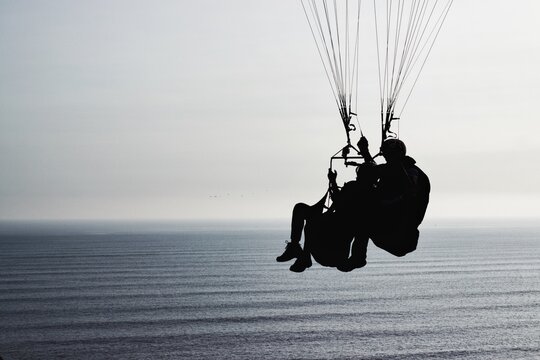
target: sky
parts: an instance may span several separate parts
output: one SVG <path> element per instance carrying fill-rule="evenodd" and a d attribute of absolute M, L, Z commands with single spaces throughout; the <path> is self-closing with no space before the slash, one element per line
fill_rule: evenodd
<path fill-rule="evenodd" d="M 268 2 L 247 0 L 149 1 L 67 1 L 0 1 L 0 219 L 226 219 L 287 218 L 296 202 L 315 202 L 326 192 L 329 157 L 345 144 L 344 131 L 299 1 L 279 0 Z M 400 135 L 420 167 L 431 177 L 432 191 L 427 217 L 540 217 L 540 123 L 536 109 L 540 92 L 540 21 L 540 1 L 456 0 L 400 122 Z M 362 45 L 359 117 L 369 139 L 378 127 L 378 84 L 375 79 L 375 45 L 366 40 Z"/>

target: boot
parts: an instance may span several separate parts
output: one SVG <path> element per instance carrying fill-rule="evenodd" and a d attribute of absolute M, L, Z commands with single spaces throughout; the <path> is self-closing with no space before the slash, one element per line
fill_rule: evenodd
<path fill-rule="evenodd" d="M 299 273 L 312 266 L 311 255 L 308 253 L 303 252 L 303 254 L 297 258 L 297 259 L 293 265 L 291 265 L 290 270 L 291 271 Z"/>
<path fill-rule="evenodd" d="M 299 257 L 302 253 L 302 249 L 298 242 L 286 242 L 286 248 L 283 254 L 277 257 L 276 260 L 278 262 L 285 262 Z"/>
<path fill-rule="evenodd" d="M 366 259 L 356 258 L 350 257 L 344 262 L 338 265 L 337 268 L 340 271 L 345 272 L 349 272 L 355 269 L 364 267 L 367 263 Z"/>

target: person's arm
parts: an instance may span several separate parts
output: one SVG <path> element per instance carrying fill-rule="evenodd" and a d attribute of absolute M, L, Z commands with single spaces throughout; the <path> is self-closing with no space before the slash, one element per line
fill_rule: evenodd
<path fill-rule="evenodd" d="M 363 157 L 365 163 L 375 163 L 374 159 L 371 155 L 369 151 L 369 144 L 367 138 L 363 135 L 358 142 L 357 144 L 358 146 L 360 155 Z"/>
<path fill-rule="evenodd" d="M 362 162 L 365 163 L 371 163 L 375 164 L 374 158 L 371 155 L 369 151 L 369 146 L 368 141 L 366 137 L 362 136 L 358 142 L 357 145 L 359 149 L 359 153 L 362 157 L 364 161 Z M 357 166 L 361 165 L 361 163 L 353 161 L 347 161 L 346 160 L 345 165 L 352 166 Z"/>
<path fill-rule="evenodd" d="M 339 188 L 336 181 L 337 177 L 337 171 L 332 171 L 332 169 L 329 169 L 328 173 L 329 185 L 329 192 L 330 198 L 334 201 L 335 196 L 340 192 Z"/>

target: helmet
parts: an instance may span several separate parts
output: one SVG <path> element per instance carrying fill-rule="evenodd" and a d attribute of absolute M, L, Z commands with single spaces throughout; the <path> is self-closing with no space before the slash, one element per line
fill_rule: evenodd
<path fill-rule="evenodd" d="M 388 139 L 383 142 L 381 146 L 381 152 L 385 158 L 389 158 L 393 160 L 398 159 L 405 157 L 406 153 L 406 147 L 402 140 L 391 138 L 393 139 Z"/>

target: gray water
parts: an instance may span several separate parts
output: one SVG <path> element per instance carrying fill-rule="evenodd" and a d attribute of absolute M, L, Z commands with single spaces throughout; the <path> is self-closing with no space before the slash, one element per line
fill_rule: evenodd
<path fill-rule="evenodd" d="M 144 225 L 78 224 L 4 224 L 0 236 L 0 356 L 4 359 L 341 359 L 540 359 L 540 224 L 433 224 L 422 229 L 419 250 L 403 258 L 396 258 L 369 244 L 367 267 L 347 274 L 317 265 L 300 274 L 290 272 L 287 265 L 274 260 L 283 250 L 288 228 L 285 223 Z"/>

